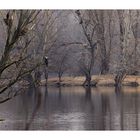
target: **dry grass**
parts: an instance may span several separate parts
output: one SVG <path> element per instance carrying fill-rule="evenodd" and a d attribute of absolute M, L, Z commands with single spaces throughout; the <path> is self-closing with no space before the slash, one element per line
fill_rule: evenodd
<path fill-rule="evenodd" d="M 95 81 L 97 82 L 97 86 L 114 86 L 115 82 L 114 79 L 114 75 L 95 75 L 93 76 L 92 77 L 92 82 L 96 82 Z M 81 86 L 83 83 L 85 79 L 85 77 L 81 76 L 77 76 L 79 77 L 62 77 L 61 85 L 70 86 Z M 123 82 L 124 87 L 125 86 L 131 86 L 135 85 L 135 82 L 139 87 L 140 85 L 140 76 L 135 76 L 127 75 Z M 48 81 L 48 85 L 57 85 L 58 83 L 58 78 L 49 78 Z M 45 80 L 42 80 L 41 85 L 44 85 L 45 84 Z"/>

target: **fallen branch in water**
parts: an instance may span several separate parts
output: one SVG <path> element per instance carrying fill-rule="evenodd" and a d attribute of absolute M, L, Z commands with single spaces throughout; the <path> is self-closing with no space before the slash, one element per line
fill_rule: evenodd
<path fill-rule="evenodd" d="M 24 91 L 23 89 L 23 88 L 15 92 L 14 96 L 11 97 L 8 97 L 0 101 L 0 105 L 2 103 L 4 103 L 19 95 L 19 91 L 20 93 Z M 22 89 L 23 91 L 21 91 Z M 7 95 L 9 96 L 9 94 Z"/>

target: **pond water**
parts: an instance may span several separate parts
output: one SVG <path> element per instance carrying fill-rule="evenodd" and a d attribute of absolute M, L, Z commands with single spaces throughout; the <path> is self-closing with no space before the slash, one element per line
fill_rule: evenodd
<path fill-rule="evenodd" d="M 3 130 L 140 130 L 140 94 L 136 88 L 125 88 L 127 89 L 116 93 L 114 88 L 108 87 L 86 89 L 82 87 L 63 87 L 59 88 L 55 87 L 49 87 L 48 89 L 45 87 L 41 87 L 35 90 L 30 88 L 26 92 L 21 94 L 6 102 L 0 104 L 0 119 L 4 119 L 0 121 L 0 129 Z"/>

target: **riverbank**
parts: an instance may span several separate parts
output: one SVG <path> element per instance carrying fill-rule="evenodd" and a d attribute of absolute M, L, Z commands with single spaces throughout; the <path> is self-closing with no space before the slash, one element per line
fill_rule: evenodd
<path fill-rule="evenodd" d="M 114 78 L 116 76 L 112 75 L 95 75 L 93 76 L 92 77 L 91 84 L 94 85 L 95 85 L 95 82 L 97 87 L 100 86 L 114 86 L 115 83 Z M 85 81 L 85 77 L 81 76 L 77 76 L 79 77 L 62 77 L 61 84 L 61 86 L 82 86 L 84 81 Z M 140 76 L 127 75 L 122 84 L 124 86 L 140 86 Z M 48 81 L 48 86 L 55 86 L 59 85 L 59 81 L 58 78 L 49 78 Z M 41 83 L 41 85 L 45 85 L 45 80 L 42 80 Z"/>

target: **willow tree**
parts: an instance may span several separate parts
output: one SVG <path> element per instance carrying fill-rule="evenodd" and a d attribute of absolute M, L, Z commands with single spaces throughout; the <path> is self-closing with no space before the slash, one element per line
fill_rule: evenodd
<path fill-rule="evenodd" d="M 122 83 L 122 82 L 127 74 L 131 74 L 132 68 L 133 70 L 132 63 L 133 50 L 132 46 L 133 48 L 134 39 L 134 35 L 132 29 L 133 21 L 131 19 L 131 11 L 129 10 L 119 10 L 117 11 L 118 15 L 119 25 L 120 31 L 120 35 L 119 33 L 120 39 L 120 51 L 119 60 L 118 64 L 117 73 L 115 77 L 115 83 L 116 87 L 121 87 Z"/>
<path fill-rule="evenodd" d="M 33 39 L 29 39 L 26 43 L 25 41 L 24 45 L 19 47 L 19 45 L 16 45 L 30 32 L 31 32 L 36 23 L 35 24 L 35 20 L 40 12 L 41 11 L 31 10 L 11 10 L 9 11 L 5 11 L 5 13 L 2 13 L 5 15 L 3 20 L 5 24 L 6 30 L 6 38 L 5 43 L 4 50 L 0 59 L 0 78 L 2 78 L 5 74 L 6 76 L 6 82 L 4 82 L 4 85 L 0 87 L 0 93 L 2 93 L 6 90 L 11 87 L 29 73 L 35 70 L 39 65 L 40 64 L 30 65 L 27 70 L 25 67 L 24 67 L 26 63 L 24 62 L 29 58 L 28 56 L 28 52 L 26 52 L 27 48 L 32 40 Z M 10 75 L 12 72 L 12 77 L 9 77 L 9 73 Z"/>

